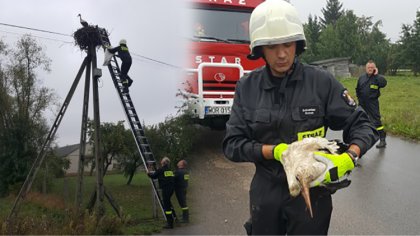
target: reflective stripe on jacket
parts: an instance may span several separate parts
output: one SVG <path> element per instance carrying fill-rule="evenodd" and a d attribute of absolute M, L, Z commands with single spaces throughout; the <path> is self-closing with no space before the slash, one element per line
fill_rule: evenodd
<path fill-rule="evenodd" d="M 359 100 L 364 100 L 377 99 L 380 95 L 380 88 L 384 88 L 387 84 L 387 80 L 381 75 L 374 75 L 370 77 L 366 73 L 359 77 L 356 88 L 356 93 Z"/>
<path fill-rule="evenodd" d="M 173 190 L 174 182 L 174 173 L 170 169 L 168 165 L 164 165 L 164 166 L 158 169 L 153 173 L 149 174 L 150 177 L 154 179 L 158 179 L 160 189 L 161 188 L 172 188 Z"/>
<path fill-rule="evenodd" d="M 117 51 L 118 55 L 123 62 L 130 63 L 132 62 L 132 58 L 130 54 L 127 46 L 123 44 L 111 49 L 108 49 L 109 52 L 115 54 Z"/>

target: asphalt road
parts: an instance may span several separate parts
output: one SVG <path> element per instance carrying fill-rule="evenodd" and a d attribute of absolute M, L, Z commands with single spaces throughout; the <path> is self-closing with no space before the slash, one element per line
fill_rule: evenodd
<path fill-rule="evenodd" d="M 350 186 L 337 192 L 333 196 L 333 214 L 329 234 L 338 235 L 420 235 L 420 144 L 389 135 L 387 141 L 388 145 L 385 149 L 379 150 L 374 147 L 359 161 L 361 167 L 355 169 L 351 175 L 352 182 Z M 191 224 L 178 225 L 174 230 L 165 230 L 161 234 L 184 235 L 188 234 L 215 235 L 244 235 L 243 223 L 249 216 L 248 203 L 248 194 L 249 186 L 254 170 L 254 165 L 246 163 L 233 163 L 225 159 L 222 153 L 220 144 L 224 132 L 208 131 L 194 155 L 194 159 L 191 164 L 191 176 L 192 180 L 189 198 L 191 213 Z M 330 131 L 327 138 L 342 138 L 340 133 Z"/>
<path fill-rule="evenodd" d="M 337 192 L 333 197 L 333 203 L 334 209 L 329 233 L 333 234 L 398 235 L 420 235 L 420 144 L 389 135 L 387 139 L 388 146 L 384 149 L 379 150 L 374 147 L 360 160 L 361 167 L 354 170 L 351 176 L 352 184 L 346 189 Z M 331 133 L 331 137 L 340 137 L 339 133 Z"/>

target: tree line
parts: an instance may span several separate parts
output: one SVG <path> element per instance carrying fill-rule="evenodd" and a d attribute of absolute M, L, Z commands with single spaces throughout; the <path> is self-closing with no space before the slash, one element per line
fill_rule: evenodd
<path fill-rule="evenodd" d="M 143 124 L 144 129 L 154 156 L 157 162 L 166 156 L 170 158 L 174 164 L 182 159 L 186 159 L 193 147 L 195 138 L 197 134 L 196 127 L 192 125 L 191 117 L 187 114 L 176 116 L 167 116 L 164 122 L 147 126 Z M 127 186 L 131 183 L 133 177 L 137 172 L 140 167 L 144 165 L 131 130 L 124 127 L 124 121 L 119 121 L 115 123 L 107 122 L 100 124 L 101 134 L 101 152 L 104 165 L 105 173 L 113 161 L 117 162 L 127 181 Z M 89 143 L 94 144 L 94 130 L 93 121 L 89 121 L 88 130 Z M 95 149 L 86 163 L 91 163 L 91 174 L 95 167 L 94 156 Z"/>
<path fill-rule="evenodd" d="M 44 115 L 45 110 L 54 106 L 54 101 L 56 96 L 52 89 L 42 86 L 36 72 L 38 70 L 50 71 L 50 66 L 51 60 L 45 55 L 44 50 L 32 37 L 25 35 L 19 39 L 14 47 L 10 47 L 0 40 L 0 196 L 5 196 L 14 184 L 23 182 L 43 144 L 49 131 L 49 126 Z M 48 175 L 59 175 L 64 173 L 62 169 L 66 165 L 65 161 L 57 159 L 49 159 L 49 166 L 59 166 L 58 170 L 50 170 Z"/>
<path fill-rule="evenodd" d="M 327 0 L 326 7 L 321 10 L 323 17 L 309 15 L 307 23 L 304 24 L 304 29 L 307 41 L 307 50 L 302 56 L 303 61 L 309 63 L 315 61 L 339 57 L 350 57 L 352 63 L 359 65 L 364 65 L 367 61 L 371 59 L 375 61 L 377 66 L 382 73 L 387 73 L 391 75 L 396 75 L 398 69 L 411 69 L 415 76 L 420 72 L 420 39 L 420 12 L 417 8 L 416 17 L 412 25 L 408 24 L 402 24 L 400 38 L 396 42 L 392 42 L 387 38 L 385 33 L 380 30 L 382 24 L 381 20 L 373 22 L 371 16 L 358 16 L 351 10 L 344 9 L 342 3 L 338 0 Z"/>

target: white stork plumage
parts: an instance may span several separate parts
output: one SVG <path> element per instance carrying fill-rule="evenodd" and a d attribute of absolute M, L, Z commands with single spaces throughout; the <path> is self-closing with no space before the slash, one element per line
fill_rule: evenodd
<path fill-rule="evenodd" d="M 291 196 L 296 198 L 301 192 L 310 214 L 312 218 L 313 216 L 309 191 L 310 183 L 321 175 L 325 171 L 326 167 L 324 163 L 317 161 L 314 157 L 314 152 L 322 150 L 327 150 L 331 153 L 337 153 L 339 147 L 336 143 L 320 137 L 315 138 L 306 138 L 300 141 L 293 142 L 282 155 L 283 165 L 286 175 Z"/>
<path fill-rule="evenodd" d="M 79 12 L 78 17 L 80 17 L 80 23 L 81 23 L 83 27 L 88 27 L 89 26 L 88 22 L 87 22 L 81 18 L 81 14 Z"/>

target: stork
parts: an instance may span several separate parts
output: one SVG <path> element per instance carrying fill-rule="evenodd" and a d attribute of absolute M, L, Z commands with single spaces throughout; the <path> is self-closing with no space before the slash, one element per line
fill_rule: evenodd
<path fill-rule="evenodd" d="M 283 165 L 286 175 L 288 183 L 289 191 L 292 197 L 297 197 L 301 192 L 312 219 L 313 215 L 309 191 L 310 183 L 321 175 L 325 171 L 326 167 L 324 163 L 317 161 L 314 157 L 314 152 L 322 150 L 327 150 L 331 153 L 337 153 L 339 147 L 336 142 L 332 142 L 324 138 L 316 137 L 318 138 L 306 138 L 300 141 L 293 142 L 282 155 Z"/>
<path fill-rule="evenodd" d="M 81 18 L 81 14 L 79 12 L 78 17 L 80 17 L 80 23 L 81 23 L 83 27 L 88 27 L 89 26 L 88 22 L 87 22 Z"/>

